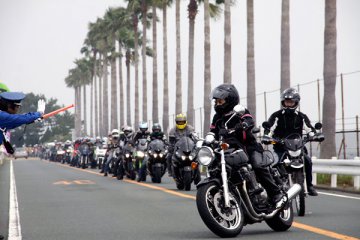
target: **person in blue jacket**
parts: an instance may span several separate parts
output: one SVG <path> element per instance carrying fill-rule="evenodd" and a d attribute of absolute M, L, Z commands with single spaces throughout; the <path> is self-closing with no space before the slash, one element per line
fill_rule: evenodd
<path fill-rule="evenodd" d="M 45 101 L 41 99 L 38 102 L 38 107 L 37 112 L 32 112 L 24 114 L 17 114 L 21 106 L 21 101 L 25 98 L 25 94 L 20 92 L 2 92 L 0 95 L 0 129 L 3 133 L 2 135 L 0 131 L 0 145 L 2 144 L 7 130 L 13 129 L 22 125 L 31 123 L 35 121 L 40 121 L 44 113 L 45 109 Z"/>

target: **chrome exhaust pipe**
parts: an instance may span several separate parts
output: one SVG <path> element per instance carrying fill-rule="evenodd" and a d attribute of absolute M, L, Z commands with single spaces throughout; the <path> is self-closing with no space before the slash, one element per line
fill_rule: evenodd
<path fill-rule="evenodd" d="M 278 209 L 282 208 L 285 204 L 293 199 L 299 194 L 301 190 L 301 186 L 299 184 L 295 183 L 286 193 L 287 196 L 283 196 L 281 200 L 276 204 L 276 209 Z"/>
<path fill-rule="evenodd" d="M 300 192 L 302 188 L 301 188 L 300 184 L 295 183 L 287 192 L 288 200 L 290 201 L 296 197 Z"/>

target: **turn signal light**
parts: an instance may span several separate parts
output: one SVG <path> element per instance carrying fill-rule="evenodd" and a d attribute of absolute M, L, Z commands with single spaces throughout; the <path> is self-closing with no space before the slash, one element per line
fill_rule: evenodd
<path fill-rule="evenodd" d="M 229 144 L 225 143 L 222 143 L 221 145 L 221 149 L 224 150 L 228 150 L 229 148 Z"/>
<path fill-rule="evenodd" d="M 199 165 L 195 162 L 192 162 L 191 164 L 191 168 L 194 170 L 196 170 L 198 166 Z"/>

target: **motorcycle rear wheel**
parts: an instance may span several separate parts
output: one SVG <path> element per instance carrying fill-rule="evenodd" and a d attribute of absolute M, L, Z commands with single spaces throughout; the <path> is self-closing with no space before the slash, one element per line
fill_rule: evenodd
<path fill-rule="evenodd" d="M 186 171 L 185 173 L 184 171 L 183 179 L 185 191 L 190 191 L 191 189 L 192 177 L 192 173 L 190 171 Z"/>
<path fill-rule="evenodd" d="M 244 216 L 239 202 L 230 194 L 230 208 L 225 208 L 224 204 L 224 200 L 222 188 L 215 183 L 213 181 L 198 188 L 196 199 L 197 207 L 199 213 L 203 221 L 210 230 L 217 235 L 221 237 L 234 237 L 238 235 L 242 230 L 244 223 Z"/>
<path fill-rule="evenodd" d="M 283 210 L 276 214 L 273 218 L 266 220 L 267 225 L 275 231 L 279 232 L 288 230 L 292 225 L 294 215 L 292 205 L 290 202 L 287 206 L 285 206 Z"/>

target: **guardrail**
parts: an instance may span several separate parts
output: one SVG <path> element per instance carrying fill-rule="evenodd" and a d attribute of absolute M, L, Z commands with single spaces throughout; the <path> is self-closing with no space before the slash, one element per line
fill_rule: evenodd
<path fill-rule="evenodd" d="M 345 175 L 349 175 L 353 176 L 354 186 L 355 189 L 358 190 L 360 189 L 360 158 L 356 157 L 353 159 L 338 159 L 334 156 L 331 160 L 329 159 L 317 159 L 316 157 L 312 157 L 313 167 L 313 185 L 317 185 L 316 178 L 317 173 L 331 174 L 331 187 L 336 188 L 337 186 L 337 174 Z"/>

